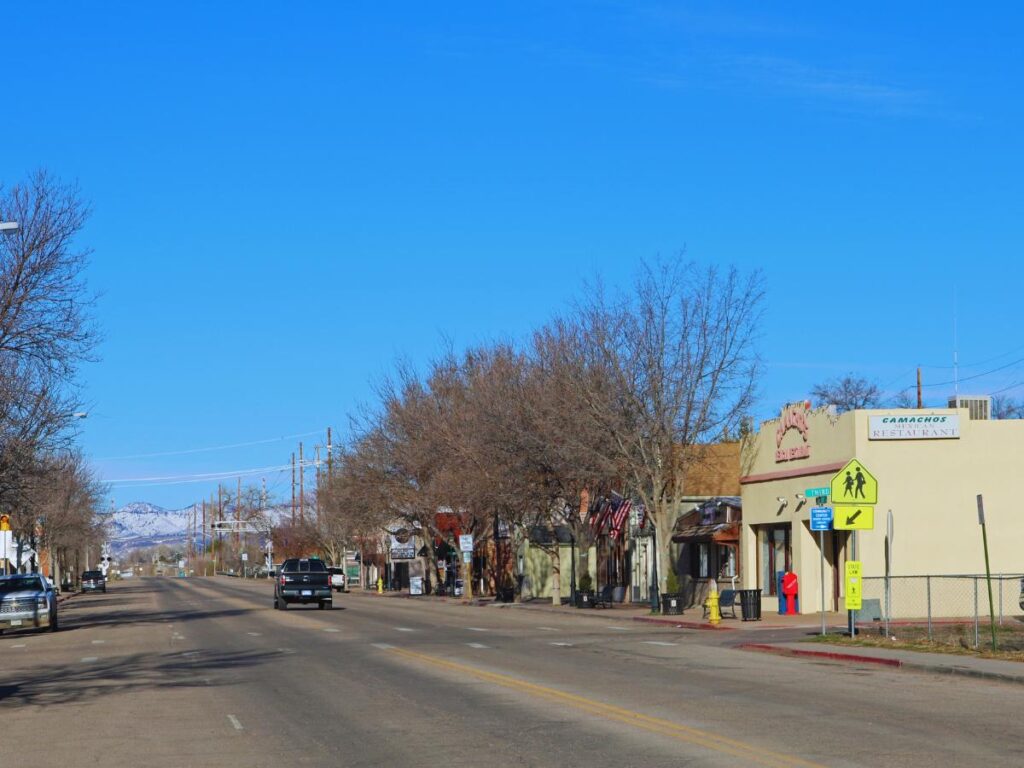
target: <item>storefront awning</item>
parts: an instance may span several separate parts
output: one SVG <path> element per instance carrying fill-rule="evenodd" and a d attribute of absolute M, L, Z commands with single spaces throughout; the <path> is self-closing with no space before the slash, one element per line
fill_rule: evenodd
<path fill-rule="evenodd" d="M 703 541 L 712 541 L 724 543 L 737 543 L 739 538 L 739 523 L 721 523 L 717 524 L 689 526 L 675 531 L 671 540 L 676 543 L 681 543 Z"/>

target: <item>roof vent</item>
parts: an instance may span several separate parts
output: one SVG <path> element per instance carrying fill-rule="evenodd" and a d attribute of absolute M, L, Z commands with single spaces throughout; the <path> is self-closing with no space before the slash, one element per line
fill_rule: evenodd
<path fill-rule="evenodd" d="M 989 420 L 991 417 L 991 397 L 987 396 L 970 396 L 960 395 L 949 398 L 948 405 L 951 408 L 957 408 L 968 409 L 970 420 Z"/>

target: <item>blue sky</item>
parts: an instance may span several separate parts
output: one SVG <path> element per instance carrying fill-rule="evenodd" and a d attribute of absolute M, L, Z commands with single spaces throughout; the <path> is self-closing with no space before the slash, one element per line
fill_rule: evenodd
<path fill-rule="evenodd" d="M 328 424 L 339 434 L 399 356 L 421 363 L 451 339 L 458 346 L 499 337 L 519 338 L 579 297 L 582 282 L 597 275 L 624 291 L 639 260 L 684 251 L 696 261 L 764 269 L 769 292 L 761 349 L 766 365 L 758 416 L 767 417 L 823 379 L 855 370 L 894 390 L 914 383 L 913 367 L 923 365 L 926 385 L 951 380 L 955 313 L 963 377 L 1007 366 L 966 383 L 962 391 L 1024 393 L 1024 335 L 1019 330 L 1022 173 L 1020 10 L 1014 5 L 866 4 L 840 8 L 791 3 L 497 2 L 493 3 L 38 3 L 6 9 L 1 31 L 5 97 L 0 104 L 0 180 L 11 183 L 40 166 L 79 184 L 95 210 L 81 241 L 95 249 L 89 282 L 100 293 L 101 360 L 82 371 L 91 415 L 83 424 L 82 445 L 107 480 L 188 475 L 284 465 L 298 442 L 323 443 Z M 173 508 L 209 495 L 216 483 L 118 484 L 111 491 L 117 505 L 144 498 Z M 246 477 L 287 498 L 291 473 L 274 470 Z M 163 456 L 136 457 L 257 441 L 256 445 Z M 926 389 L 931 402 L 941 402 L 952 386 Z"/>

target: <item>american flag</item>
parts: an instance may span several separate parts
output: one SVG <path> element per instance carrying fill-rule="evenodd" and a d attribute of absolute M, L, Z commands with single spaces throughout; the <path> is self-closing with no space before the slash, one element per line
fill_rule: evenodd
<path fill-rule="evenodd" d="M 603 527 L 611 506 L 608 500 L 600 499 L 595 502 L 593 511 L 591 515 L 590 522 L 591 528 L 595 535 L 599 535 Z"/>
<path fill-rule="evenodd" d="M 613 540 L 618 538 L 622 531 L 633 503 L 628 499 L 624 499 L 616 510 L 612 518 L 610 536 Z"/>

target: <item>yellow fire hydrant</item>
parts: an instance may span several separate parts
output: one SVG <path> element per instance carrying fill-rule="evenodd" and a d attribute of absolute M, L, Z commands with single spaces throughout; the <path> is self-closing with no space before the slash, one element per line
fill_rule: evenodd
<path fill-rule="evenodd" d="M 717 625 L 721 622 L 721 617 L 719 605 L 719 595 L 716 589 L 712 589 L 709 593 L 706 600 L 706 606 L 708 609 L 709 619 L 709 623 L 713 625 Z"/>
<path fill-rule="evenodd" d="M 377 593 L 379 594 L 383 594 L 383 581 L 382 577 L 379 577 L 377 581 Z"/>

